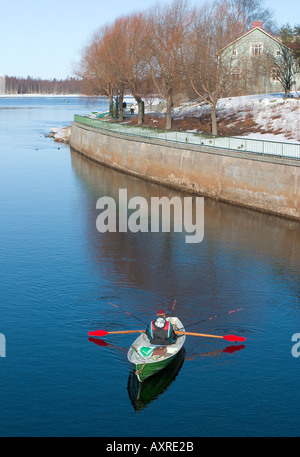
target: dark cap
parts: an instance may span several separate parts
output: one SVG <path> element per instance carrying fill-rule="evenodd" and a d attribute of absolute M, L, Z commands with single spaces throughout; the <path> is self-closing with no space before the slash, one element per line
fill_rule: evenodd
<path fill-rule="evenodd" d="M 165 310 L 163 309 L 159 309 L 157 313 L 157 315 L 164 315 L 165 314 Z"/>

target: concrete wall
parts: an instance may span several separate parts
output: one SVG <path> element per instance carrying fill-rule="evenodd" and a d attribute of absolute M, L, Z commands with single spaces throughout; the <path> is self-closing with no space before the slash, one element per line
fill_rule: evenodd
<path fill-rule="evenodd" d="M 99 163 L 139 177 L 195 194 L 211 197 L 231 203 L 273 214 L 300 220 L 300 161 L 293 160 L 279 159 L 235 152 L 205 147 L 197 147 L 173 144 L 116 134 L 73 123 L 70 141 L 71 148 Z"/>

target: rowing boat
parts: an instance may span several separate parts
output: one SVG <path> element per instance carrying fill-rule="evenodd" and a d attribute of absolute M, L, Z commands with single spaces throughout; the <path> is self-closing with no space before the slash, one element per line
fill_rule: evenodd
<path fill-rule="evenodd" d="M 175 343 L 167 346 L 159 346 L 151 345 L 146 334 L 142 333 L 134 342 L 129 349 L 127 356 L 129 361 L 134 364 L 136 369 L 135 373 L 139 381 L 142 382 L 149 377 L 166 367 L 176 356 L 182 348 L 184 344 L 186 336 L 183 334 L 177 335 L 177 339 Z M 178 317 L 167 317 L 167 320 L 172 324 L 175 331 L 177 330 L 184 331 L 183 325 Z"/>

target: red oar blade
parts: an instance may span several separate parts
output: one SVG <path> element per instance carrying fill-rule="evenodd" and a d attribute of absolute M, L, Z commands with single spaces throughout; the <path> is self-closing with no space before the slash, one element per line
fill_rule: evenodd
<path fill-rule="evenodd" d="M 231 342 L 242 342 L 246 341 L 246 338 L 234 335 L 227 335 L 223 336 L 224 339 Z"/>
<path fill-rule="evenodd" d="M 104 336 L 108 334 L 108 332 L 103 330 L 99 330 L 95 331 L 92 331 L 87 334 L 90 336 L 100 336 L 98 337 Z"/>

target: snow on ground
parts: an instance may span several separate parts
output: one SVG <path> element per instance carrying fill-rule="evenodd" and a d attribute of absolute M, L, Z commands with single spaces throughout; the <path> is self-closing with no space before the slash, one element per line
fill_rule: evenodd
<path fill-rule="evenodd" d="M 252 115 L 260 132 L 250 133 L 244 136 L 250 138 L 254 138 L 268 140 L 300 143 L 300 98 L 296 98 L 297 94 L 293 93 L 293 98 L 284 99 L 284 93 L 274 93 L 276 94 L 255 95 L 235 97 L 223 98 L 218 101 L 217 108 L 217 113 L 224 117 L 228 116 L 228 121 L 230 121 L 230 116 L 238 113 L 240 119 L 246 118 L 247 114 Z M 174 108 L 174 118 L 183 118 L 187 116 L 199 117 L 202 113 L 210 111 L 210 106 L 199 101 L 179 105 L 181 106 Z"/>
<path fill-rule="evenodd" d="M 230 123 L 230 118 L 234 115 L 233 122 L 241 122 L 250 113 L 257 125 L 257 131 L 253 132 L 249 131 L 243 138 L 263 140 L 287 143 L 293 143 L 300 144 L 300 98 L 296 98 L 296 93 L 293 98 L 285 99 L 283 93 L 276 94 L 256 95 L 236 97 L 223 98 L 218 101 L 217 110 L 224 117 L 228 117 L 228 123 Z M 210 110 L 210 106 L 199 101 L 184 103 L 173 109 L 173 114 L 174 118 L 183 118 L 187 116 L 192 116 L 197 117 Z M 67 142 L 70 135 L 70 127 L 65 128 L 52 128 L 50 136 L 59 142 Z M 220 147 L 226 147 L 225 138 L 220 137 L 218 140 L 220 143 Z M 127 96 L 126 100 L 127 104 L 133 101 L 131 97 Z M 197 142 L 199 135 L 194 140 L 190 138 L 186 141 Z M 241 143 L 238 148 L 244 149 Z M 154 101 L 155 105 L 159 100 L 158 99 Z M 146 106 L 146 112 L 150 109 Z M 176 141 L 180 139 L 176 136 Z M 185 134 L 182 131 L 180 135 Z M 168 136 L 172 135 L 171 131 Z"/>

